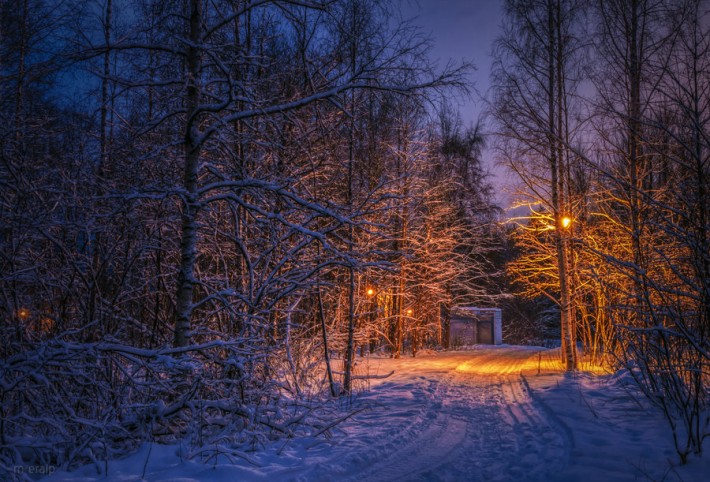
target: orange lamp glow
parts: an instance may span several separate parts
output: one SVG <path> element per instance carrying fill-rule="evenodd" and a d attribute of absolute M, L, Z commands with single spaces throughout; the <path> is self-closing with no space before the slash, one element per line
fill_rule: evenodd
<path fill-rule="evenodd" d="M 51 331 L 54 325 L 54 320 L 51 320 L 53 319 L 46 317 L 44 317 L 40 319 L 39 324 L 39 330 L 44 333 Z"/>
<path fill-rule="evenodd" d="M 572 221 L 573 220 L 569 217 L 566 216 L 561 219 L 561 223 L 563 228 L 567 228 L 571 225 Z"/>
<path fill-rule="evenodd" d="M 374 290 L 372 288 L 368 288 L 367 290 L 367 294 L 368 296 L 372 296 L 374 294 Z"/>

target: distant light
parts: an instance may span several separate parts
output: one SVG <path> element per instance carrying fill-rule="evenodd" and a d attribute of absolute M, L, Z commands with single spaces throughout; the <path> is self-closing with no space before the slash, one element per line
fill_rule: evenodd
<path fill-rule="evenodd" d="M 30 311 L 28 309 L 24 308 L 20 308 L 17 312 L 17 314 L 18 318 L 24 321 L 24 320 L 28 319 L 30 315 Z"/>
<path fill-rule="evenodd" d="M 562 225 L 563 228 L 567 228 L 571 225 L 572 221 L 572 219 L 566 216 L 564 217 L 563 217 L 561 221 Z"/>
<path fill-rule="evenodd" d="M 372 296 L 374 294 L 374 290 L 372 288 L 368 288 L 367 290 L 367 294 L 368 296 Z"/>
<path fill-rule="evenodd" d="M 54 325 L 54 320 L 51 320 L 53 319 L 46 317 L 44 317 L 40 319 L 39 326 L 40 331 L 44 333 L 51 331 Z"/>
<path fill-rule="evenodd" d="M 409 316 L 411 316 L 413 312 L 413 310 L 411 309 L 407 309 L 406 314 Z"/>

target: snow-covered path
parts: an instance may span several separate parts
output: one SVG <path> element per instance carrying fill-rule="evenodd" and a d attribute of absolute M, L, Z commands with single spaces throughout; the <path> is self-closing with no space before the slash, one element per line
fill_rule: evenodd
<path fill-rule="evenodd" d="M 376 481 L 545 480 L 566 463 L 568 442 L 563 431 L 553 427 L 531 398 L 521 382 L 520 371 L 534 351 L 518 347 L 506 349 L 491 348 L 395 361 L 380 361 L 385 369 L 395 369 L 395 375 L 376 385 L 357 403 L 372 403 L 375 408 L 360 416 L 343 429 L 356 434 L 343 442 L 346 462 L 339 458 L 328 464 L 320 464 L 304 475 L 301 480 L 331 480 L 334 475 L 339 479 Z"/>
<path fill-rule="evenodd" d="M 390 377 L 361 382 L 366 389 L 353 400 L 349 408 L 360 412 L 336 428 L 326 442 L 322 438 L 279 441 L 251 455 L 252 464 L 242 461 L 211 461 L 209 465 L 179 459 L 176 447 L 149 446 L 125 460 L 109 463 L 109 478 L 98 476 L 92 466 L 70 474 L 56 474 L 49 480 L 96 481 L 238 481 L 374 481 L 633 481 L 637 480 L 702 481 L 710 471 L 709 459 L 694 460 L 686 467 L 671 467 L 676 458 L 663 418 L 608 376 L 600 377 L 583 372 L 573 375 L 563 373 L 554 353 L 531 347 L 491 346 L 458 352 L 435 353 L 397 360 L 382 358 L 359 359 L 359 372 L 382 375 L 395 371 Z"/>

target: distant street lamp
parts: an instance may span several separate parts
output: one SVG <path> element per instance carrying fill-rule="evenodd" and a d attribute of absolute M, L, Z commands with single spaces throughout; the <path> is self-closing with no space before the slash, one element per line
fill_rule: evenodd
<path fill-rule="evenodd" d="M 573 220 L 570 216 L 564 216 L 560 219 L 559 242 L 558 246 L 560 286 L 560 299 L 562 338 L 563 360 L 568 370 L 576 369 L 577 364 L 576 341 L 576 330 L 572 294 L 571 284 L 572 280 L 569 262 L 570 248 L 570 231 Z"/>
<path fill-rule="evenodd" d="M 371 354 L 374 353 L 377 339 L 373 334 L 374 326 L 376 321 L 377 313 L 377 297 L 375 297 L 375 290 L 371 287 L 366 289 L 366 294 L 369 299 L 369 323 L 367 327 L 367 336 L 369 347 L 369 351 Z M 364 356 L 364 345 L 361 352 L 361 356 Z"/>

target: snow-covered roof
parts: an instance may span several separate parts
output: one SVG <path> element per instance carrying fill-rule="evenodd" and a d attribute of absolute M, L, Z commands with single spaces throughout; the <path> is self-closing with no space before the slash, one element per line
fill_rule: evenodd
<path fill-rule="evenodd" d="M 454 311 L 461 310 L 461 311 L 482 312 L 499 312 L 502 310 L 499 308 L 480 307 L 470 306 L 460 306 L 452 308 Z"/>

